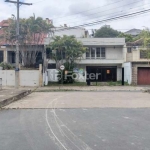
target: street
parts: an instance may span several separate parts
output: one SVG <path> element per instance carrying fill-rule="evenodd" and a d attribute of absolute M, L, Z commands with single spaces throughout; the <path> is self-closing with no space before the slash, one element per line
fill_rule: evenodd
<path fill-rule="evenodd" d="M 136 92 L 40 92 L 35 92 L 19 101 L 13 103 L 7 106 L 2 110 L 0 112 L 0 149 L 3 150 L 76 150 L 150 150 L 150 125 L 150 96 L 148 93 Z"/>

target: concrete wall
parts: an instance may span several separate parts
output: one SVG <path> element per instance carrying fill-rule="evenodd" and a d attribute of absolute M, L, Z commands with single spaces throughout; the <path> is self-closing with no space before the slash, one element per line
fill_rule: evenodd
<path fill-rule="evenodd" d="M 20 70 L 20 86 L 26 86 L 37 87 L 40 85 L 39 78 L 40 80 L 39 71 L 38 70 Z"/>
<path fill-rule="evenodd" d="M 0 78 L 2 78 L 2 86 L 14 86 L 15 84 L 15 71 L 13 70 L 0 70 Z"/>
<path fill-rule="evenodd" d="M 19 75 L 19 82 L 20 86 L 28 86 L 35 87 L 42 86 L 42 82 L 41 80 L 42 76 L 41 75 L 41 71 L 37 70 L 20 70 Z M 0 78 L 2 78 L 2 86 L 15 86 L 15 71 L 13 70 L 0 70 Z"/>
<path fill-rule="evenodd" d="M 124 54 L 124 50 L 126 50 L 122 47 L 115 47 L 117 48 L 111 47 L 106 47 L 106 58 L 104 59 L 86 59 L 86 54 L 84 53 L 82 57 L 83 58 L 81 58 L 75 62 L 78 64 L 80 64 L 89 65 L 87 64 L 94 65 L 103 64 L 103 65 L 107 64 L 111 65 L 112 64 L 122 64 L 127 60 L 123 57 L 125 57 Z M 55 61 L 53 60 L 49 60 L 49 63 L 55 63 Z"/>
<path fill-rule="evenodd" d="M 106 61 L 107 59 L 110 60 L 122 60 L 123 62 L 123 48 L 111 48 L 113 47 L 109 48 L 110 47 L 106 48 Z"/>
<path fill-rule="evenodd" d="M 132 65 L 129 61 L 128 63 L 124 63 L 123 67 L 124 65 L 124 81 L 127 82 L 129 83 L 127 84 L 131 84 L 132 82 Z"/>
<path fill-rule="evenodd" d="M 78 41 L 82 42 L 84 46 L 124 46 L 125 44 L 125 38 L 77 38 Z"/>

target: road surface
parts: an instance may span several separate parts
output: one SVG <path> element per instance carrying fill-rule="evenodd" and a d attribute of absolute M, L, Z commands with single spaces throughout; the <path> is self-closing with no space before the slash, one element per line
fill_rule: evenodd
<path fill-rule="evenodd" d="M 63 92 L 50 92 L 48 93 L 34 93 L 23 99 L 7 106 L 5 109 L 0 111 L 0 150 L 149 150 L 150 148 L 150 103 L 149 105 L 150 97 L 149 93 L 133 92 Z"/>

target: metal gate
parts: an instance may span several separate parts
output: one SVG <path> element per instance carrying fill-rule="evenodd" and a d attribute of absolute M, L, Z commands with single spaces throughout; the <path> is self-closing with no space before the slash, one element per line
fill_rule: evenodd
<path fill-rule="evenodd" d="M 150 85 L 150 68 L 146 67 L 147 68 L 142 67 L 144 68 L 138 68 L 138 85 Z"/>

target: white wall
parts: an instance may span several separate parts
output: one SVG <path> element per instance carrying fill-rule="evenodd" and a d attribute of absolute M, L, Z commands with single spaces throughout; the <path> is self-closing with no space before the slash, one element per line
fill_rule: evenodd
<path fill-rule="evenodd" d="M 111 65 L 112 64 L 121 64 L 125 62 L 124 57 L 124 50 L 126 50 L 122 47 L 114 47 L 116 48 L 112 47 L 106 47 L 106 58 L 104 59 L 86 59 L 86 54 L 83 54 L 83 57 L 77 61 L 75 62 L 78 64 L 84 64 L 89 65 L 87 64 L 94 65 L 103 64 L 103 65 L 107 64 Z"/>
<path fill-rule="evenodd" d="M 20 86 L 27 86 L 38 87 L 39 85 L 39 77 L 40 79 L 39 74 L 39 70 L 20 70 Z"/>
<path fill-rule="evenodd" d="M 15 84 L 15 71 L 13 70 L 0 70 L 0 78 L 2 78 L 2 86 L 14 86 Z"/>
<path fill-rule="evenodd" d="M 36 87 L 40 85 L 40 75 L 39 70 L 20 70 L 19 76 L 20 86 L 31 86 Z M 2 78 L 2 86 L 15 86 L 15 71 L 13 70 L 0 70 L 0 78 Z"/>
<path fill-rule="evenodd" d="M 58 74 L 58 70 L 56 69 L 47 69 L 48 73 L 48 81 L 53 82 L 57 82 L 58 80 L 58 76 L 57 78 Z"/>
<path fill-rule="evenodd" d="M 86 30 L 82 28 L 69 28 L 59 27 L 61 28 L 56 28 L 56 30 L 54 30 L 54 35 L 52 36 L 61 36 L 62 37 L 64 35 L 70 36 L 73 35 L 77 38 L 85 37 L 85 32 Z M 57 31 L 58 30 L 60 31 Z"/>
<path fill-rule="evenodd" d="M 110 60 L 123 60 L 123 48 L 111 48 L 113 47 L 109 48 L 110 47 L 106 48 L 106 61 L 107 59 Z"/>
<path fill-rule="evenodd" d="M 117 81 L 121 81 L 122 79 L 122 67 L 117 67 Z"/>
<path fill-rule="evenodd" d="M 126 62 L 128 63 L 124 63 L 123 67 L 124 65 L 124 81 L 128 82 L 128 84 L 131 84 L 132 82 L 132 66 L 131 62 Z"/>

